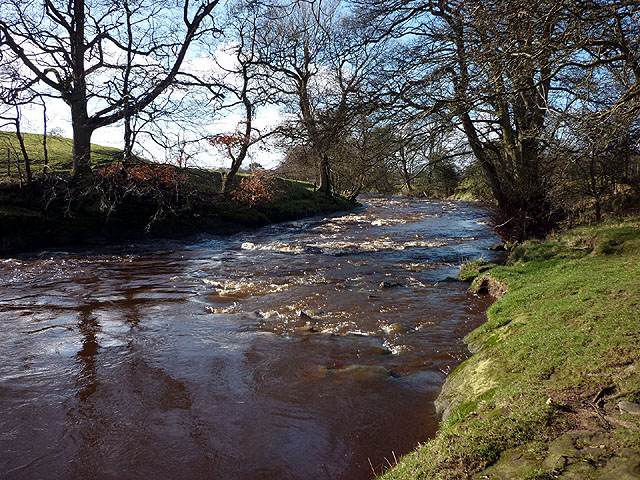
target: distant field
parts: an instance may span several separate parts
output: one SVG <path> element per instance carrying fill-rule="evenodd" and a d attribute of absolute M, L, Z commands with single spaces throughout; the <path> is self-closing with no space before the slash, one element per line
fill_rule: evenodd
<path fill-rule="evenodd" d="M 12 132 L 0 132 L 0 180 L 11 178 L 17 179 L 18 169 L 15 158 L 19 159 L 21 171 L 24 172 L 24 160 L 16 134 Z M 72 149 L 72 140 L 67 138 L 52 136 L 47 136 L 47 149 L 50 168 L 55 171 L 70 172 L 73 164 Z M 34 175 L 42 172 L 44 164 L 43 136 L 39 134 L 22 133 L 28 155 L 31 162 L 31 168 Z M 123 153 L 120 149 L 92 144 L 92 162 L 94 166 L 100 167 L 111 163 L 118 159 Z"/>

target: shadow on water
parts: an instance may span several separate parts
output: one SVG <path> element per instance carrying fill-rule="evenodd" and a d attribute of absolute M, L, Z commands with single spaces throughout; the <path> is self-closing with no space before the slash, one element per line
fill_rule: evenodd
<path fill-rule="evenodd" d="M 474 205 L 372 196 L 365 207 L 344 215 L 298 221 L 224 238 L 202 237 L 188 244 L 160 244 L 139 249 L 129 247 L 41 255 L 34 258 L 8 259 L 0 262 L 0 326 L 4 340 L 0 345 L 0 447 L 0 478 L 93 478 L 366 479 L 435 433 L 438 421 L 432 404 L 445 377 L 467 354 L 460 338 L 482 321 L 488 300 L 472 296 L 463 284 L 442 281 L 456 274 L 461 260 L 483 256 L 492 259 L 486 248 L 496 242 L 486 224 L 485 211 Z"/>
<path fill-rule="evenodd" d="M 90 307 L 86 306 L 79 311 L 78 329 L 82 338 L 82 348 L 76 355 L 80 370 L 77 381 L 77 391 L 76 396 L 82 402 L 87 402 L 92 394 L 97 390 L 99 382 L 97 376 L 96 355 L 98 354 L 99 346 L 97 336 L 100 330 L 100 326 L 95 316 L 93 316 Z"/>
<path fill-rule="evenodd" d="M 163 460 L 162 453 L 185 447 L 173 443 L 171 432 L 174 428 L 172 417 L 178 412 L 189 412 L 192 404 L 186 384 L 171 377 L 161 368 L 148 364 L 142 351 L 138 347 L 144 340 L 139 331 L 140 324 L 144 321 L 133 291 L 123 292 L 124 300 L 118 310 L 128 331 L 123 330 L 121 345 L 115 348 L 101 348 L 98 339 L 103 330 L 98 321 L 98 316 L 88 304 L 78 310 L 78 329 L 82 344 L 76 355 L 77 366 L 74 398 L 68 400 L 67 436 L 77 448 L 69 461 L 68 478 L 120 478 L 128 476 L 157 476 L 159 468 L 165 478 L 172 478 L 168 473 L 176 469 L 175 458 L 168 454 Z M 164 428 L 168 434 L 159 439 L 158 434 Z M 194 475 L 211 471 L 193 470 Z"/>

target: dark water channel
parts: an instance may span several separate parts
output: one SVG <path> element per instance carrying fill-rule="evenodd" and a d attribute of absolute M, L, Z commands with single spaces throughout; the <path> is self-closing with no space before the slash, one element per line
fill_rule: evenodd
<path fill-rule="evenodd" d="M 371 479 L 371 466 L 378 468 L 433 435 L 437 426 L 433 402 L 446 375 L 466 354 L 460 337 L 482 322 L 487 300 L 469 295 L 466 285 L 442 281 L 456 275 L 461 260 L 490 255 L 486 248 L 497 241 L 486 224 L 486 212 L 475 205 L 392 198 L 366 197 L 367 207 L 343 216 L 309 219 L 224 238 L 203 237 L 187 244 L 170 242 L 86 251 L 40 253 L 30 257 L 0 260 L 0 477 L 22 479 L 84 478 L 89 479 L 147 478 L 152 479 Z"/>

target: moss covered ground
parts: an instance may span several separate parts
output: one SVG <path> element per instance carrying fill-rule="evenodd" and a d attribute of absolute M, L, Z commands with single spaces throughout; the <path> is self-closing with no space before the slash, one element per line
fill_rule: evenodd
<path fill-rule="evenodd" d="M 552 479 L 640 479 L 640 295 L 640 218 L 610 220 L 600 225 L 575 229 L 540 241 L 528 242 L 514 248 L 506 266 L 495 266 L 477 262 L 463 268 L 461 275 L 466 281 L 475 278 L 473 288 L 486 284 L 488 278 L 508 287 L 508 293 L 489 308 L 486 323 L 467 336 L 466 341 L 474 354 L 456 369 L 448 379 L 437 403 L 444 416 L 437 436 L 408 455 L 381 477 L 385 479 Z"/>

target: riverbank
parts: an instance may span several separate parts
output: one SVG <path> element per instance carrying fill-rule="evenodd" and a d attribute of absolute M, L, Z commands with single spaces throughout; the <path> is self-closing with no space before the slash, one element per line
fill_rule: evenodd
<path fill-rule="evenodd" d="M 98 175 L 95 184 L 85 188 L 80 194 L 71 190 L 68 177 L 57 174 L 35 180 L 30 187 L 20 187 L 15 184 L 5 184 L 0 190 L 0 255 L 33 249 L 85 244 L 104 244 L 126 240 L 142 240 L 150 238 L 177 238 L 199 233 L 228 234 L 259 227 L 267 224 L 351 209 L 355 206 L 340 196 L 327 197 L 324 193 L 317 192 L 313 184 L 274 177 L 269 178 L 268 195 L 261 201 L 251 204 L 220 194 L 221 172 L 148 165 L 143 168 L 153 173 L 141 179 L 133 176 L 118 182 Z"/>
<path fill-rule="evenodd" d="M 30 166 L 31 181 L 26 173 L 26 166 L 15 132 L 0 132 L 0 145 L 9 152 L 0 172 L 0 255 L 32 249 L 85 244 L 104 244 L 126 240 L 142 240 L 150 238 L 177 238 L 199 233 L 228 234 L 279 222 L 351 209 L 356 205 L 337 195 L 330 197 L 316 190 L 314 184 L 281 178 L 263 170 L 252 176 L 237 174 L 229 195 L 221 195 L 222 171 L 157 164 L 141 158 L 135 158 L 125 172 L 121 167 L 122 151 L 115 148 L 92 144 L 93 179 L 83 185 L 76 185 L 71 178 L 73 160 L 71 139 L 47 135 L 45 153 L 42 135 L 26 133 L 22 135 Z"/>
<path fill-rule="evenodd" d="M 444 414 L 440 430 L 434 439 L 419 447 L 380 478 L 387 479 L 552 479 L 616 478 L 620 480 L 640 478 L 640 218 L 606 222 L 594 227 L 584 227 L 554 236 L 542 242 L 528 242 L 514 249 L 506 266 L 485 265 L 478 261 L 461 273 L 468 279 L 475 277 L 473 288 L 494 291 L 505 295 L 488 309 L 486 323 L 467 336 L 465 340 L 473 354 L 450 375 L 437 401 L 437 407 Z"/>

